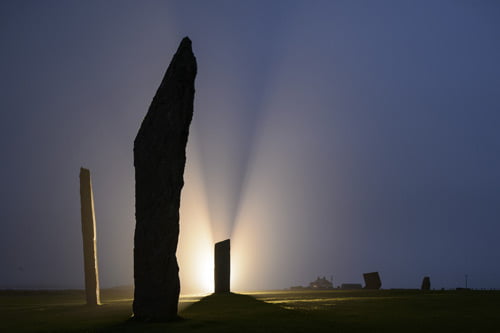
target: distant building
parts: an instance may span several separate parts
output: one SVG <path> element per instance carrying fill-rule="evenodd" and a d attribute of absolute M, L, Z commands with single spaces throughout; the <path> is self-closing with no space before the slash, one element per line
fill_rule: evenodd
<path fill-rule="evenodd" d="M 362 289 L 362 285 L 361 284 L 351 283 L 343 283 L 345 284 L 341 284 L 341 289 L 351 290 L 358 289 Z"/>
<path fill-rule="evenodd" d="M 309 284 L 309 288 L 312 289 L 333 289 L 333 285 L 332 281 L 327 280 L 326 277 L 320 278 L 321 277 L 317 277 L 317 279 Z"/>

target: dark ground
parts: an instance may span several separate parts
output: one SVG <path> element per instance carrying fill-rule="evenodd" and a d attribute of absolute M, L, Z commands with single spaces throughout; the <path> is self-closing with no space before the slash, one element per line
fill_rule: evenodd
<path fill-rule="evenodd" d="M 423 292 L 415 290 L 345 291 L 276 291 L 235 294 L 210 295 L 204 298 L 194 297 L 183 297 L 180 304 L 182 320 L 170 323 L 138 323 L 129 320 L 131 312 L 131 290 L 116 288 L 102 291 L 103 305 L 97 308 L 89 308 L 84 305 L 84 291 L 0 291 L 0 332 L 231 332 L 439 332 L 500 332 L 500 291 L 433 291 Z"/>

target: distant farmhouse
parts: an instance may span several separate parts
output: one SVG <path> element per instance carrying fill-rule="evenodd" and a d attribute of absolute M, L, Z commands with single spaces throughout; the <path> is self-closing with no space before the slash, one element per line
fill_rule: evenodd
<path fill-rule="evenodd" d="M 320 278 L 318 275 L 317 279 L 309 284 L 309 288 L 312 289 L 333 289 L 333 285 L 332 281 L 327 280 L 326 277 Z"/>
<path fill-rule="evenodd" d="M 364 273 L 363 276 L 365 283 L 364 287 L 358 283 L 343 283 L 336 288 L 338 289 L 349 290 L 368 289 L 377 290 L 381 288 L 382 284 L 379 272 L 370 272 L 368 273 Z M 320 277 L 318 276 L 316 280 L 309 283 L 309 286 L 293 286 L 289 289 L 294 290 L 325 290 L 334 289 L 333 284 L 333 277 L 329 280 L 325 277 Z M 430 277 L 424 277 L 421 289 L 424 290 L 430 290 Z"/>
<path fill-rule="evenodd" d="M 333 279 L 329 280 L 325 277 L 321 278 L 318 276 L 316 280 L 308 284 L 310 285 L 306 287 L 302 286 L 293 286 L 289 289 L 293 290 L 297 290 L 312 289 L 318 290 L 333 289 Z"/>

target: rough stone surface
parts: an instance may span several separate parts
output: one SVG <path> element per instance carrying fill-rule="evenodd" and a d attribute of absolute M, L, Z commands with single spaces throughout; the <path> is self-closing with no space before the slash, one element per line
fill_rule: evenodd
<path fill-rule="evenodd" d="M 381 281 L 380 277 L 378 272 L 373 272 L 369 273 L 364 273 L 363 275 L 365 283 L 365 289 L 380 289 L 382 284 Z"/>
<path fill-rule="evenodd" d="M 215 284 L 214 293 L 230 293 L 230 240 L 228 239 L 223 241 L 222 241 L 215 244 L 214 259 L 214 280 Z"/>
<path fill-rule="evenodd" d="M 87 305 L 95 306 L 100 304 L 100 295 L 98 275 L 96 240 L 96 232 L 93 193 L 91 179 L 89 170 L 81 167 L 80 172 L 80 190 L 81 212 L 84 260 L 85 288 Z"/>
<path fill-rule="evenodd" d="M 134 240 L 134 280 L 135 286 L 133 307 L 134 319 L 148 321 L 169 321 L 177 318 L 177 311 L 180 288 L 176 255 L 179 231 L 179 211 L 181 191 L 184 183 L 183 176 L 186 159 L 186 146 L 193 113 L 194 89 L 194 82 L 197 70 L 196 60 L 192 52 L 191 41 L 186 37 L 182 41 L 170 64 L 142 123 L 134 143 L 134 161 L 136 185 L 136 224 Z"/>
<path fill-rule="evenodd" d="M 422 282 L 421 289 L 422 290 L 430 290 L 431 286 L 430 277 L 426 276 L 427 277 L 424 277 Z"/>

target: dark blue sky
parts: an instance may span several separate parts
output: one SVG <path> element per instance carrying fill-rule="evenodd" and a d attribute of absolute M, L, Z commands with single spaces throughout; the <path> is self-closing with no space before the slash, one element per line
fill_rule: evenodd
<path fill-rule="evenodd" d="M 180 265 L 184 291 L 196 290 L 192 276 L 201 272 L 196 269 L 201 233 L 206 244 L 231 236 L 237 288 L 244 289 L 282 288 L 310 282 L 318 275 L 334 275 L 334 284 L 362 281 L 362 272 L 380 271 L 384 288 L 419 287 L 422 276 L 429 275 L 434 288 L 463 286 L 464 273 L 469 275 L 470 286 L 477 288 L 500 288 L 500 241 L 500 4 L 496 1 L 428 1 L 1 1 L 0 6 L 0 154 L 0 222 L 0 288 L 29 287 L 83 288 L 78 179 L 79 166 L 90 167 L 93 176 L 102 286 L 131 284 L 134 217 L 133 139 L 177 45 L 186 34 L 192 39 L 199 70 L 196 83 L 195 112 L 189 144 L 186 183 L 181 218 Z"/>

